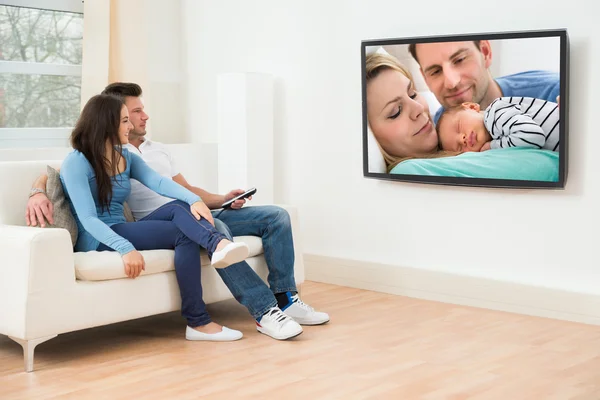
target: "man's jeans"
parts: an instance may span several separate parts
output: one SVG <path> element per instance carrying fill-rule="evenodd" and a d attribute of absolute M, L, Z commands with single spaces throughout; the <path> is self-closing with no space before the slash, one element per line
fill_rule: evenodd
<path fill-rule="evenodd" d="M 294 278 L 294 252 L 290 218 L 287 211 L 277 206 L 250 206 L 239 209 L 225 209 L 212 212 L 217 230 L 232 240 L 233 236 L 257 236 L 262 238 L 265 259 L 268 267 L 268 280 L 270 288 L 264 282 L 250 267 L 245 261 L 217 270 L 224 282 L 238 301 L 247 308 L 254 318 L 258 319 L 272 307 L 278 305 L 273 293 L 279 293 L 297 290 Z"/>

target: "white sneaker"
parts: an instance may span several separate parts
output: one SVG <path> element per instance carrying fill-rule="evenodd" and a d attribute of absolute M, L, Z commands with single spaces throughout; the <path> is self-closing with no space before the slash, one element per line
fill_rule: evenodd
<path fill-rule="evenodd" d="M 249 250 L 248 246 L 244 243 L 236 243 L 232 242 L 219 251 L 214 251 L 211 261 L 211 265 L 215 268 L 224 268 L 228 266 L 242 261 L 246 259 L 249 254 Z"/>
<path fill-rule="evenodd" d="M 222 327 L 222 331 L 217 333 L 211 334 L 200 332 L 188 326 L 186 328 L 186 339 L 192 341 L 233 341 L 241 339 L 243 337 L 243 333 L 239 331 L 228 328 L 224 326 Z"/>
<path fill-rule="evenodd" d="M 290 297 L 291 304 L 284 308 L 284 313 L 293 318 L 297 322 L 302 325 L 319 325 L 327 322 L 331 319 L 328 314 L 323 312 L 318 312 L 301 300 L 297 294 Z"/>
<path fill-rule="evenodd" d="M 258 331 L 271 337 L 278 340 L 285 340 L 300 335 L 303 331 L 302 327 L 290 317 L 285 314 L 277 307 L 273 307 L 265 314 L 261 318 L 260 322 L 256 322 L 257 328 Z"/>

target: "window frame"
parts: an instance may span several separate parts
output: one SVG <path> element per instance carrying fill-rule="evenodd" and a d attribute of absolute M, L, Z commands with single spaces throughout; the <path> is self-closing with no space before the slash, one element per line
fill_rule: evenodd
<path fill-rule="evenodd" d="M 0 128 L 0 148 L 69 147 L 69 136 L 73 127 L 28 127 L 26 128 Z M 82 65 L 47 63 L 38 63 L 18 61 L 0 61 L 0 73 L 9 73 L 27 75 L 82 76 Z M 0 0 L 0 6 L 10 6 L 43 10 L 75 13 L 83 15 L 84 5 L 84 0 Z"/>
<path fill-rule="evenodd" d="M 84 8 L 84 0 L 0 0 L 0 5 L 30 8 L 53 11 L 58 11 L 78 13 L 83 14 Z"/>

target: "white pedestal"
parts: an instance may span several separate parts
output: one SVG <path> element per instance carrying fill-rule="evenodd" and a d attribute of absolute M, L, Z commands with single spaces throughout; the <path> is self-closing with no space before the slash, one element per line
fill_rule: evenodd
<path fill-rule="evenodd" d="M 217 84 L 218 174 L 219 193 L 224 194 L 235 188 L 246 189 L 256 186 L 257 192 L 250 204 L 270 204 L 274 203 L 273 124 L 273 77 L 267 74 L 255 73 L 229 73 L 219 75 Z"/>

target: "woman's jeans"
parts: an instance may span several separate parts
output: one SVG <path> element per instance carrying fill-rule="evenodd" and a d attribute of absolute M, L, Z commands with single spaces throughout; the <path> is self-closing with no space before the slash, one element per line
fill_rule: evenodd
<path fill-rule="evenodd" d="M 139 221 L 112 225 L 111 229 L 121 236 L 130 241 L 137 250 L 175 249 L 174 265 L 182 301 L 181 312 L 190 327 L 195 327 L 208 324 L 211 320 L 202 297 L 200 254 L 200 246 L 206 249 L 210 258 L 221 240 L 226 238 L 223 234 L 218 232 L 210 223 L 203 218 L 199 221 L 191 214 L 190 207 L 187 203 L 177 200 L 164 205 Z M 101 243 L 97 250 L 102 251 L 113 250 Z"/>

